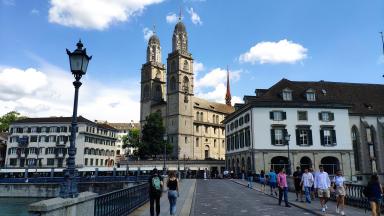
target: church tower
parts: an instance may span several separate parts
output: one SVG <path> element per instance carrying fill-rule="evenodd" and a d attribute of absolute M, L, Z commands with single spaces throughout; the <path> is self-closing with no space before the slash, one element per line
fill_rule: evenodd
<path fill-rule="evenodd" d="M 152 112 L 161 112 L 162 116 L 165 117 L 165 110 L 157 109 L 156 106 L 160 104 L 164 104 L 166 97 L 166 86 L 165 65 L 161 61 L 161 52 L 160 41 L 158 37 L 155 32 L 150 38 L 148 42 L 146 59 L 146 63 L 142 65 L 141 74 L 141 96 L 140 123 L 143 125 L 147 116 Z"/>
<path fill-rule="evenodd" d="M 188 37 L 185 26 L 179 16 L 179 21 L 175 26 L 172 38 L 172 52 L 168 54 L 167 63 L 167 128 L 168 142 L 173 145 L 174 156 L 181 158 L 181 154 L 192 158 L 193 152 L 193 98 L 194 94 L 193 89 L 194 85 L 193 66 L 193 59 L 191 54 L 188 49 Z"/>

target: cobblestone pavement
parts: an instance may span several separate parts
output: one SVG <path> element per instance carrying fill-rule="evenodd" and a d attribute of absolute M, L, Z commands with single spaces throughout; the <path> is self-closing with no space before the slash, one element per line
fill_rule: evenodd
<path fill-rule="evenodd" d="M 251 215 L 264 216 L 295 215 L 295 216 L 306 215 L 314 215 L 301 209 L 294 207 L 288 208 L 283 205 L 279 207 L 275 198 L 267 196 L 259 192 L 247 188 L 243 186 L 227 180 L 197 180 L 196 191 L 192 208 L 191 213 L 192 216 L 208 215 L 211 216 L 240 216 L 242 215 L 247 216 Z"/>

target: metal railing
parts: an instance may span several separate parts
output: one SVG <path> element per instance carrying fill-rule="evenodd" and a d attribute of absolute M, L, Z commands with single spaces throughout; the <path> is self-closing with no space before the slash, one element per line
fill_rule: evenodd
<path fill-rule="evenodd" d="M 120 216 L 128 214 L 148 201 L 149 197 L 149 183 L 145 183 L 132 187 L 116 191 L 99 196 L 95 199 L 95 203 L 94 216 Z"/>
<path fill-rule="evenodd" d="M 149 176 L 147 175 L 142 175 L 138 176 L 128 176 L 130 177 L 122 176 L 108 176 L 86 177 L 78 177 L 76 178 L 78 183 L 85 182 L 116 182 L 120 181 L 137 182 L 147 181 Z M 27 178 L 29 179 L 22 177 L 24 178 L 0 178 L 0 183 L 61 183 L 65 180 L 64 179 L 63 177 L 35 177 Z"/>

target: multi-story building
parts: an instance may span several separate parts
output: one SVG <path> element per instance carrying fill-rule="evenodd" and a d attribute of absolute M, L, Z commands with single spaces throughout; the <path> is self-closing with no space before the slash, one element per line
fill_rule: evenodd
<path fill-rule="evenodd" d="M 130 147 L 125 149 L 122 148 L 123 144 L 123 136 L 130 136 L 130 131 L 133 129 L 140 129 L 140 124 L 138 123 L 134 123 L 132 120 L 131 123 L 106 123 L 109 125 L 113 127 L 117 130 L 116 135 L 117 135 L 116 148 L 116 163 L 119 163 L 120 160 L 124 160 L 125 159 L 125 155 L 132 155 L 134 150 L 135 149 Z"/>
<path fill-rule="evenodd" d="M 0 133 L 0 168 L 4 167 L 6 158 L 6 152 L 7 146 L 8 134 L 6 133 Z"/>
<path fill-rule="evenodd" d="M 68 156 L 68 150 L 70 143 L 71 121 L 71 117 L 49 117 L 45 118 L 28 118 L 16 121 L 11 124 L 9 129 L 10 133 L 7 148 L 6 166 L 9 168 L 16 167 L 65 167 Z M 116 129 L 106 124 L 95 123 L 79 115 L 78 120 L 78 126 L 76 132 L 76 155 L 75 159 L 77 167 L 90 166 L 113 166 L 115 162 Z"/>
<path fill-rule="evenodd" d="M 177 158 L 203 159 L 207 158 L 224 159 L 225 153 L 225 129 L 223 124 L 221 123 L 225 116 L 234 111 L 230 102 L 229 81 L 227 84 L 228 91 L 226 104 L 211 102 L 194 96 L 194 81 L 193 58 L 188 48 L 188 37 L 186 28 L 180 18 L 174 29 L 172 40 L 172 52 L 168 54 L 167 63 L 167 67 L 162 63 L 160 41 L 156 33 L 149 38 L 147 49 L 147 59 L 146 63 L 142 65 L 141 76 L 141 105 L 140 124 L 143 125 L 147 116 L 151 113 L 158 112 L 163 118 L 166 130 L 167 139 L 173 146 L 173 156 Z"/>
<path fill-rule="evenodd" d="M 300 82 L 283 79 L 268 89 L 256 89 L 256 96 L 244 96 L 244 104 L 236 104 L 236 111 L 227 117 L 225 121 L 227 129 L 227 167 L 237 172 L 252 170 L 258 172 L 272 168 L 288 167 L 288 145 L 289 141 L 291 167 L 317 167 L 322 163 L 328 172 L 333 174 L 337 168 L 343 170 L 345 175 L 350 177 L 356 176 L 358 181 L 375 171 L 382 175 L 384 170 L 384 158 L 379 156 L 384 149 L 384 104 L 382 98 L 384 98 L 384 85 L 329 82 L 322 81 L 318 82 Z M 290 141 L 284 138 L 289 134 Z"/>

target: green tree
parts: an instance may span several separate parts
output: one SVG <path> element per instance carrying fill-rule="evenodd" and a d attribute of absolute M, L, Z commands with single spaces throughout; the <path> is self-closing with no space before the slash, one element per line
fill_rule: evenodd
<path fill-rule="evenodd" d="M 164 127 L 161 115 L 158 113 L 151 113 L 150 115 L 146 117 L 146 123 L 143 127 L 142 132 L 142 148 L 146 150 L 148 156 L 157 158 L 156 157 L 159 155 L 163 154 L 164 145 L 166 144 L 167 153 L 169 154 L 172 150 L 172 146 L 168 143 L 166 143 L 163 139 L 165 132 L 165 127 Z"/>
<path fill-rule="evenodd" d="M 128 135 L 124 135 L 122 138 L 123 143 L 122 147 L 123 149 L 128 148 L 138 148 L 140 144 L 140 132 L 138 128 L 133 128 L 129 130 Z"/>
<path fill-rule="evenodd" d="M 15 121 L 18 120 L 22 119 L 27 118 L 27 117 L 19 115 L 21 114 L 15 111 L 11 111 L 0 117 L 0 132 L 8 132 L 10 124 Z"/>

